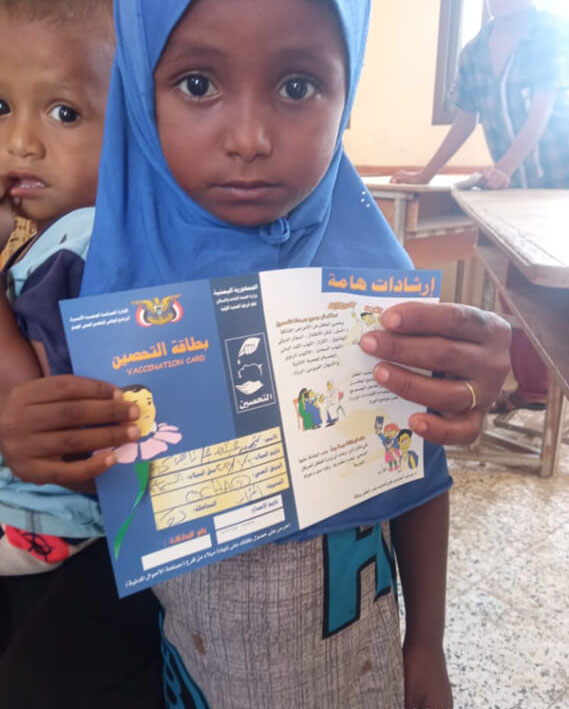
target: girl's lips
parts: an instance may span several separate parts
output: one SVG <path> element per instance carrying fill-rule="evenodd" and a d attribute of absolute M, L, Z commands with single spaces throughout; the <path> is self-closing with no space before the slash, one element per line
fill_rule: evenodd
<path fill-rule="evenodd" d="M 214 190 L 219 194 L 231 201 L 238 201 L 252 202 L 263 201 L 268 198 L 272 198 L 279 186 L 273 183 L 257 181 L 246 182 L 237 181 L 219 184 L 214 186 Z"/>

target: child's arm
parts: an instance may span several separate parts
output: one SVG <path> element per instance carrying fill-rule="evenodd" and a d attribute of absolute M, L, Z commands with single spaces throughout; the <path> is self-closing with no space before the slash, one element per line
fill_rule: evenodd
<path fill-rule="evenodd" d="M 41 368 L 31 346 L 19 331 L 15 318 L 5 293 L 0 288 L 0 351 L 2 355 L 0 359 L 0 411 L 2 408 L 7 395 L 14 386 L 29 380 L 42 376 Z"/>
<path fill-rule="evenodd" d="M 405 708 L 410 709 L 451 709 L 453 705 L 443 646 L 445 608 L 449 513 L 448 492 L 393 520 L 391 524 L 392 536 L 399 569 L 406 611 L 406 626 L 404 644 Z"/>
<path fill-rule="evenodd" d="M 482 176 L 481 185 L 487 189 L 504 189 L 509 187 L 511 176 L 521 165 L 537 144 L 543 135 L 551 118 L 558 92 L 554 90 L 538 92 L 533 99 L 526 121 L 507 152 L 496 164 L 481 171 Z"/>
<path fill-rule="evenodd" d="M 378 383 L 406 399 L 423 405 L 441 414 L 424 413 L 411 415 L 409 426 L 415 433 L 435 443 L 452 444 L 472 442 L 479 436 L 485 412 L 499 393 L 509 368 L 510 326 L 495 314 L 469 306 L 452 304 L 429 304 L 412 302 L 395 306 L 385 311 L 382 317 L 384 330 L 366 333 L 360 341 L 363 350 L 381 359 L 375 369 L 375 377 Z M 441 373 L 446 378 L 436 378 L 419 374 L 398 366 L 394 363 Z M 476 401 L 471 397 L 474 390 Z"/>
<path fill-rule="evenodd" d="M 139 416 L 138 406 L 120 399 L 123 393 L 111 384 L 72 375 L 45 377 L 17 385 L 9 393 L 0 411 L 0 448 L 6 464 L 16 476 L 25 481 L 40 484 L 53 483 L 76 489 L 85 489 L 83 485 L 102 473 L 117 461 L 109 449 L 140 438 L 140 430 L 133 423 Z M 86 459 L 76 460 L 77 456 L 88 454 L 93 451 L 102 451 Z"/>
<path fill-rule="evenodd" d="M 417 172 L 398 171 L 392 178 L 391 183 L 428 184 L 432 179 L 447 163 L 463 145 L 473 132 L 477 124 L 477 114 L 466 111 L 459 108 L 451 128 L 437 151 L 425 167 Z"/>

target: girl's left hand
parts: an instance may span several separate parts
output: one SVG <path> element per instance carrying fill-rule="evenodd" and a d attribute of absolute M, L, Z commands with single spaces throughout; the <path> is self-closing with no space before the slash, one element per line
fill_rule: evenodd
<path fill-rule="evenodd" d="M 449 680 L 443 648 L 424 647 L 410 643 L 406 641 L 403 648 L 405 697 L 405 709 L 453 709 L 453 703 L 452 692 Z"/>
<path fill-rule="evenodd" d="M 456 304 L 433 304 L 410 302 L 388 308 L 381 317 L 385 330 L 366 333 L 359 344 L 364 351 L 382 360 L 375 366 L 374 375 L 379 385 L 408 400 L 422 405 L 439 413 L 416 413 L 409 418 L 409 426 L 415 433 L 430 441 L 444 445 L 474 442 L 481 431 L 484 415 L 499 393 L 510 366 L 509 349 L 511 331 L 509 325 L 495 314 L 469 306 Z M 424 369 L 442 374 L 444 378 L 413 372 L 399 365 Z"/>

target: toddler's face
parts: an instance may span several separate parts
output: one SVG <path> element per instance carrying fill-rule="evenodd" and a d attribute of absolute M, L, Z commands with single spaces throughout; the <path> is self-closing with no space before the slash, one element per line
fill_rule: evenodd
<path fill-rule="evenodd" d="M 0 181 L 13 201 L 20 202 L 18 212 L 38 222 L 40 227 L 74 209 L 95 204 L 95 198 L 107 91 L 114 48 L 111 32 L 95 26 L 83 27 L 77 23 L 58 23 L 48 20 L 32 20 L 0 14 Z"/>
<path fill-rule="evenodd" d="M 310 193 L 325 174 L 333 154 L 345 101 L 346 87 L 345 50 L 338 21 L 323 0 L 196 0 L 175 28 L 155 71 L 155 94 L 158 128 L 164 155 L 174 177 L 190 197 L 218 218 L 237 225 L 256 226 L 269 223 L 286 215 Z"/>

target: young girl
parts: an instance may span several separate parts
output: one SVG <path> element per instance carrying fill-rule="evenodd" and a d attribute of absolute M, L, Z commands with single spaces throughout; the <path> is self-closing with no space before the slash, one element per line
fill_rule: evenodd
<path fill-rule="evenodd" d="M 95 226 L 85 272 L 83 293 L 96 293 L 172 281 L 291 266 L 324 265 L 407 267 L 408 263 L 341 148 L 341 136 L 350 111 L 363 56 L 369 4 L 360 0 L 175 0 L 159 5 L 153 0 L 120 0 L 116 6 L 118 52 L 111 86 Z M 407 488 L 416 507 L 405 513 L 395 492 L 356 507 L 282 544 L 271 545 L 168 582 L 156 589 L 165 609 L 164 639 L 166 698 L 171 707 L 399 707 L 403 705 L 403 667 L 393 583 L 390 526 L 379 521 L 391 519 L 406 601 L 405 680 L 407 706 L 449 707 L 452 703 L 442 647 L 449 479 L 441 448 L 425 444 L 426 479 Z M 506 368 L 507 329 L 491 316 L 456 306 L 423 307 L 413 304 L 391 309 L 382 320 L 387 332 L 367 334 L 361 346 L 376 355 L 402 364 L 445 369 L 455 380 L 435 381 L 382 362 L 375 376 L 397 393 L 446 413 L 445 418 L 419 413 L 410 420 L 415 431 L 433 440 L 466 441 L 477 434 L 485 408 L 501 384 Z M 120 420 L 112 406 L 113 387 L 77 377 L 52 377 L 42 385 L 22 385 L 6 406 L 0 441 L 14 468 L 40 484 L 56 478 L 70 483 L 97 475 L 115 462 L 107 453 L 68 463 L 57 452 L 78 453 L 100 449 L 101 435 L 120 434 L 120 425 L 84 429 L 88 425 Z"/>
<path fill-rule="evenodd" d="M 342 150 L 341 139 L 351 108 L 364 53 L 369 3 L 362 0 L 178 0 L 158 6 L 154 0 L 119 0 L 116 9 L 118 52 L 110 96 L 95 225 L 81 292 L 87 294 L 266 269 L 313 265 L 404 267 L 409 265 Z M 376 524 L 393 517 L 393 535 L 402 575 L 408 616 L 405 650 L 406 706 L 450 708 L 452 701 L 442 646 L 448 509 L 446 492 L 450 484 L 442 449 L 426 444 L 426 479 L 413 486 L 416 509 L 404 514 L 396 494 L 358 506 L 283 543 L 270 545 L 168 581 L 155 589 L 165 611 L 166 698 L 170 706 L 226 708 L 293 707 L 403 707 L 403 667 L 393 583 L 389 524 Z M 448 382 L 437 384 L 440 409 L 455 412 L 477 407 L 469 386 Z M 391 325 L 423 315 L 423 332 L 428 334 L 442 310 L 404 309 L 392 313 Z M 408 375 L 407 390 L 431 403 L 434 396 L 427 379 Z M 381 354 L 395 343 L 367 336 L 365 349 Z M 438 424 L 428 415 L 412 420 L 417 430 L 434 432 Z M 380 366 L 377 378 L 397 380 L 404 376 L 398 368 Z M 424 337 L 425 360 L 434 365 L 435 338 Z M 423 357 L 403 347 L 396 359 L 410 363 Z"/>

